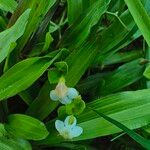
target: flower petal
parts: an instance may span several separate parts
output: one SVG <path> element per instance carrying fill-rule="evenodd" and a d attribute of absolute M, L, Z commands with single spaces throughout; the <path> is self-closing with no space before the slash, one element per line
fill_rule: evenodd
<path fill-rule="evenodd" d="M 72 138 L 80 136 L 83 132 L 83 129 L 81 127 L 77 126 L 73 127 L 75 128 L 72 128 L 71 132 L 70 130 L 70 135 Z"/>
<path fill-rule="evenodd" d="M 59 120 L 56 120 L 55 123 L 55 127 L 59 133 L 62 133 L 64 131 L 65 125 L 64 127 L 64 122 Z"/>
<path fill-rule="evenodd" d="M 55 90 L 51 90 L 53 91 L 50 91 L 50 98 L 54 101 L 58 101 L 59 99 L 59 97 L 57 95 Z"/>
<path fill-rule="evenodd" d="M 74 88 L 68 88 L 68 91 L 67 96 L 71 99 L 73 99 L 79 95 L 77 90 Z"/>
<path fill-rule="evenodd" d="M 75 125 L 76 127 L 77 120 L 74 116 L 67 116 L 64 122 L 65 127 L 68 128 L 68 131 L 71 127 L 72 129 Z M 73 119 L 73 123 L 72 121 Z M 70 122 L 71 120 L 71 124 Z"/>
<path fill-rule="evenodd" d="M 71 99 L 66 96 L 67 97 L 62 98 L 60 101 L 61 103 L 66 105 L 71 103 L 73 101 Z"/>
<path fill-rule="evenodd" d="M 61 80 L 57 85 L 55 90 L 59 98 L 62 98 L 66 96 L 68 91 L 68 88 L 65 84 L 65 82 L 61 82 Z"/>

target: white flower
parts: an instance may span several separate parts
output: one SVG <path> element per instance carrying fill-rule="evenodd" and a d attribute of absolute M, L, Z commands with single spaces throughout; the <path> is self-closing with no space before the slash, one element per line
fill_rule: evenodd
<path fill-rule="evenodd" d="M 73 116 L 70 116 L 66 117 L 66 118 L 64 122 L 59 120 L 56 120 L 55 122 L 55 126 L 60 135 L 64 137 L 66 139 L 72 139 L 72 138 L 80 136 L 83 132 L 83 129 L 81 127 L 77 126 L 77 119 Z"/>
<path fill-rule="evenodd" d="M 54 101 L 59 101 L 63 104 L 70 104 L 74 98 L 75 98 L 79 95 L 77 90 L 74 88 L 69 88 L 65 85 L 65 81 L 64 80 L 60 80 L 55 89 L 56 90 L 52 90 L 50 93 L 50 98 Z"/>

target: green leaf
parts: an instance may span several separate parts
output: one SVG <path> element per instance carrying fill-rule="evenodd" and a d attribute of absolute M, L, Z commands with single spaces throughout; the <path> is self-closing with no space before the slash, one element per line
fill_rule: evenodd
<path fill-rule="evenodd" d="M 83 8 L 82 4 L 82 0 L 75 0 L 77 1 L 71 0 L 67 0 L 68 8 L 68 18 L 69 24 L 73 24 L 80 15 L 81 15 L 82 11 L 82 6 Z"/>
<path fill-rule="evenodd" d="M 119 63 L 123 63 L 131 61 L 136 59 L 139 58 L 143 57 L 142 51 L 138 50 L 132 50 L 130 51 L 124 52 L 120 52 L 113 54 L 109 56 L 102 56 L 97 59 L 95 63 L 97 63 L 101 64 L 105 67 L 107 65 L 111 65 Z"/>
<path fill-rule="evenodd" d="M 144 138 L 132 130 L 131 130 L 124 125 L 117 121 L 99 112 L 91 108 L 93 111 L 101 117 L 102 117 L 106 120 L 115 125 L 119 128 L 121 129 L 126 133 L 133 139 L 137 142 L 142 146 L 147 149 L 150 150 L 150 140 L 148 140 Z"/>
<path fill-rule="evenodd" d="M 59 71 L 63 73 L 63 74 L 67 74 L 68 72 L 68 66 L 66 62 L 62 61 L 60 62 L 56 62 L 55 65 Z"/>
<path fill-rule="evenodd" d="M 35 32 L 42 20 L 48 11 L 54 4 L 57 1 L 55 0 L 42 0 L 40 1 L 32 0 L 30 1 L 23 1 L 20 5 L 20 10 L 14 13 L 11 20 L 10 25 L 14 23 L 14 21 L 19 14 L 20 16 L 20 12 L 21 12 L 28 8 L 31 8 L 31 12 L 27 26 L 26 31 L 22 37 L 19 41 L 18 44 L 18 48 L 22 49 L 25 45 L 28 40 L 32 34 L 34 32 Z"/>
<path fill-rule="evenodd" d="M 50 33 L 48 31 L 46 34 L 45 41 L 42 52 L 43 52 L 47 51 L 50 45 L 53 41 L 53 39 Z"/>
<path fill-rule="evenodd" d="M 31 9 L 30 17 L 29 17 L 27 25 L 24 33 L 21 38 L 17 41 L 17 46 L 13 52 L 14 53 L 11 53 L 7 59 L 8 59 L 8 64 L 9 68 L 15 64 L 17 61 L 18 63 L 18 57 L 20 56 L 20 52 L 21 52 L 28 41 L 32 35 L 38 28 L 45 16 L 49 10 L 54 4 L 57 1 L 55 0 L 42 0 L 38 1 L 34 0 L 29 0 L 31 1 L 22 1 L 19 6 L 17 10 L 12 16 L 10 22 L 9 21 L 9 26 L 11 26 L 15 21 L 22 12 L 29 8 Z"/>
<path fill-rule="evenodd" d="M 26 114 L 27 114 L 31 116 L 35 117 L 41 120 L 42 120 L 47 117 L 47 115 L 51 113 L 58 105 L 60 103 L 56 102 L 55 102 L 50 99 L 50 94 L 49 96 L 51 89 L 52 91 L 55 87 L 50 85 L 49 82 L 50 81 L 46 81 L 42 88 L 41 89 L 37 97 L 29 107 L 26 112 Z"/>
<path fill-rule="evenodd" d="M 150 65 L 148 65 L 145 70 L 143 74 L 147 79 L 150 79 Z"/>
<path fill-rule="evenodd" d="M 0 33 L 0 62 L 2 62 L 13 49 L 11 48 L 11 44 L 16 42 L 16 40 L 22 36 L 25 30 L 27 22 L 28 22 L 29 15 L 30 13 L 30 9 L 29 9 L 25 11 L 20 17 L 14 25 L 10 28 Z"/>
<path fill-rule="evenodd" d="M 0 9 L 5 10 L 3 11 L 8 11 L 12 13 L 14 12 L 17 6 L 17 2 L 14 0 L 0 0 Z"/>
<path fill-rule="evenodd" d="M 0 123 L 0 137 L 4 136 L 5 134 L 6 136 L 6 131 L 3 124 Z"/>
<path fill-rule="evenodd" d="M 58 83 L 59 80 L 62 75 L 61 72 L 60 72 L 56 69 L 52 69 L 48 71 L 48 79 L 50 83 L 50 84 L 54 84 Z"/>
<path fill-rule="evenodd" d="M 134 20 L 133 19 L 129 11 L 126 11 L 124 12 L 119 16 L 120 20 L 116 19 L 109 27 L 102 31 L 103 32 L 99 35 L 101 35 L 99 40 L 99 45 L 101 50 L 101 54 L 102 52 L 103 54 L 108 52 L 113 49 L 119 47 L 121 45 L 122 45 L 130 39 L 125 37 L 132 31 L 132 30 L 135 26 Z M 128 36 L 130 37 L 133 35 Z M 123 21 L 124 25 L 122 23 Z M 122 22 L 119 21 L 121 20 Z M 117 29 L 116 27 L 117 25 Z"/>
<path fill-rule="evenodd" d="M 5 129 L 5 128 L 4 124 L 0 124 L 0 149 L 5 150 L 30 150 L 32 149 L 30 143 L 27 141 L 23 139 L 18 138 L 14 138 L 10 137 L 10 136 Z"/>
<path fill-rule="evenodd" d="M 11 68 L 5 73 L 0 77 L 0 100 L 3 100 L 7 98 L 15 95 L 20 92 L 24 90 L 33 84 L 46 70 L 61 54 L 61 52 L 60 52 L 52 59 L 51 59 L 47 57 L 41 57 L 29 58 L 18 63 Z"/>
<path fill-rule="evenodd" d="M 0 149 L 3 150 L 32 150 L 31 146 L 29 142 L 23 139 L 19 139 L 17 138 L 15 139 L 3 137 L 0 137 Z"/>
<path fill-rule="evenodd" d="M 44 124 L 40 121 L 36 119 L 26 115 L 20 114 L 12 114 L 14 115 L 9 115 L 8 118 L 8 122 L 9 123 L 5 124 L 5 128 L 7 131 L 9 133 L 16 137 L 18 137 L 30 140 L 40 140 L 46 138 L 49 133 L 46 128 Z"/>
<path fill-rule="evenodd" d="M 75 86 L 87 69 L 94 61 L 96 56 L 97 56 L 98 52 L 98 50 L 97 41 L 93 38 L 88 40 L 80 46 L 81 47 L 76 49 L 67 57 L 66 61 L 68 65 L 68 74 L 65 76 L 67 85 L 71 87 Z"/>
<path fill-rule="evenodd" d="M 141 0 L 125 0 L 126 5 L 127 3 L 128 8 L 132 15 L 135 21 L 141 32 L 148 44 L 150 47 L 150 35 L 149 37 L 150 33 L 149 29 L 150 25 L 150 18 L 145 9 L 144 8 L 143 4 L 142 4 Z"/>
<path fill-rule="evenodd" d="M 58 117 L 58 118 L 64 120 L 66 117 L 67 116 L 66 111 L 66 106 L 61 106 L 57 109 Z"/>
<path fill-rule="evenodd" d="M 80 96 L 79 97 L 73 100 L 72 103 L 65 106 L 66 108 L 66 114 L 71 115 L 80 115 L 82 113 L 86 106 L 85 107 L 85 102 L 82 100 Z"/>
<path fill-rule="evenodd" d="M 143 77 L 143 73 L 145 66 L 145 65 L 140 64 L 143 59 L 138 59 L 133 61 L 132 61 L 121 66 L 116 70 L 109 74 L 104 77 L 105 83 L 100 89 L 101 90 L 99 90 L 101 94 L 109 94 L 117 91 L 137 81 L 141 78 Z"/>
<path fill-rule="evenodd" d="M 92 27 L 98 22 L 104 12 L 106 11 L 108 3 L 109 3 L 108 0 L 100 0 L 98 1 L 97 1 L 82 14 L 82 18 L 81 16 L 72 26 L 71 25 L 65 33 L 63 37 L 63 39 L 61 44 L 64 48 L 65 47 L 69 46 L 70 49 L 73 49 L 77 47 L 83 43 L 87 38 L 90 32 Z"/>

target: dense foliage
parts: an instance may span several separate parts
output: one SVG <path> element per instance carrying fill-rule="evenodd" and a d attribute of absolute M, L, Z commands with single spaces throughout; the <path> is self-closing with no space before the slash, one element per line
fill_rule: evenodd
<path fill-rule="evenodd" d="M 150 0 L 29 0 L 0 0 L 0 104 L 0 150 L 29 150 L 33 149 L 38 150 L 55 149 L 94 150 L 98 149 L 107 150 L 135 150 L 150 149 L 150 80 L 150 67 L 149 63 L 150 55 Z"/>

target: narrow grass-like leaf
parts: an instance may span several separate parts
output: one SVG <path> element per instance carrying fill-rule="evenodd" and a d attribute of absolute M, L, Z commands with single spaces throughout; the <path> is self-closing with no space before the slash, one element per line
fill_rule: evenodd
<path fill-rule="evenodd" d="M 27 26 L 25 31 L 22 37 L 18 40 L 17 45 L 17 46 L 13 52 L 14 53 L 11 53 L 7 59 L 8 59 L 8 68 L 9 68 L 14 65 L 14 64 L 18 62 L 18 58 L 20 54 L 20 53 L 23 49 L 26 44 L 32 35 L 36 30 L 38 28 L 44 17 L 48 11 L 54 4 L 57 1 L 55 0 L 41 0 L 39 1 L 35 0 L 32 0 L 28 1 L 20 1 L 18 8 L 12 16 L 9 23 L 9 26 L 12 26 L 14 23 L 16 19 L 20 14 L 21 13 L 25 10 L 29 8 L 31 9 L 30 17 L 29 17 Z"/>
<path fill-rule="evenodd" d="M 138 50 L 133 50 L 125 52 L 120 52 L 107 56 L 109 55 L 105 56 L 107 55 L 99 57 L 98 58 L 95 62 L 96 63 L 102 64 L 103 66 L 112 65 L 119 63 L 125 63 L 133 60 L 144 56 L 142 53 L 142 51 Z"/>
<path fill-rule="evenodd" d="M 119 128 L 121 129 L 126 133 L 133 139 L 137 142 L 143 147 L 149 150 L 150 150 L 150 140 L 148 140 L 144 138 L 132 130 L 131 130 L 127 127 L 119 122 L 107 116 L 102 113 L 99 112 L 94 109 L 90 108 L 92 110 L 101 117 L 102 117 L 106 120 L 115 125 Z"/>
<path fill-rule="evenodd" d="M 147 79 L 150 79 L 150 65 L 148 65 L 145 70 L 143 74 Z"/>
<path fill-rule="evenodd" d="M 49 81 L 46 81 L 46 82 L 41 89 L 38 96 L 37 97 L 30 105 L 26 112 L 26 114 L 30 115 L 31 116 L 35 117 L 41 120 L 42 120 L 47 117 L 47 115 L 53 111 L 58 105 L 58 102 L 55 102 L 50 99 L 50 90 L 52 90 L 52 87 L 55 88 L 49 84 Z"/>
<path fill-rule="evenodd" d="M 30 11 L 30 9 L 29 9 L 25 11 L 20 17 L 14 25 L 10 28 L 0 33 L 0 62 L 2 62 L 12 50 L 11 48 L 11 44 L 15 43 L 17 39 L 21 37 L 23 34 L 25 30 L 26 25 L 29 17 Z"/>
<path fill-rule="evenodd" d="M 147 13 L 141 1 L 139 0 L 125 0 L 126 5 L 127 3 L 128 8 L 132 15 L 137 25 L 141 31 L 143 35 L 149 46 L 150 46 L 150 29 L 149 31 L 150 23 L 150 18 Z"/>
<path fill-rule="evenodd" d="M 109 2 L 108 0 L 98 0 L 100 1 L 96 1 L 92 6 L 87 9 L 85 13 L 81 14 L 84 15 L 76 21 L 73 25 L 69 27 L 67 31 L 65 33 L 63 37 L 63 39 L 61 45 L 65 47 L 67 46 L 68 47 L 71 49 L 73 49 L 81 45 L 87 38 L 90 32 L 92 27 L 98 22 L 102 15 L 107 9 L 107 6 Z M 71 39 L 73 40 L 70 40 Z"/>
<path fill-rule="evenodd" d="M 100 88 L 100 92 L 102 95 L 105 94 L 109 94 L 117 91 L 137 81 L 141 78 L 143 77 L 143 73 L 145 66 L 141 64 L 140 64 L 142 60 L 143 59 L 139 59 L 132 61 L 121 66 L 119 68 L 113 72 L 109 74 L 104 77 L 105 82 L 103 86 Z"/>
<path fill-rule="evenodd" d="M 77 1 L 71 0 L 67 0 L 68 8 L 68 18 L 69 24 L 73 24 L 80 15 L 82 12 L 82 0 L 75 0 Z"/>
<path fill-rule="evenodd" d="M 81 45 L 81 47 L 73 51 L 66 60 L 66 61 L 68 65 L 68 74 L 66 76 L 66 82 L 68 86 L 75 86 L 82 76 L 86 70 L 89 66 L 90 65 L 93 63 L 96 56 L 98 52 L 97 41 L 98 40 L 92 41 L 94 40 L 94 36 L 93 39 L 91 39 Z"/>
<path fill-rule="evenodd" d="M 0 17 L 0 32 L 5 30 L 7 26 L 7 22 L 1 15 Z"/>
<path fill-rule="evenodd" d="M 125 12 L 121 14 L 120 18 L 122 22 L 119 22 L 121 21 L 117 19 L 114 23 L 112 23 L 109 27 L 102 31 L 100 38 L 100 40 L 99 44 L 101 48 L 101 53 L 105 53 L 109 51 L 116 46 L 121 42 L 122 42 L 124 38 L 128 35 L 130 31 L 134 28 L 135 24 L 133 19 L 130 13 L 128 12 L 130 11 L 125 11 Z M 125 39 L 127 40 L 123 42 L 125 42 L 129 39 Z M 124 25 L 122 23 L 123 21 Z M 117 29 L 116 27 L 117 25 Z"/>

